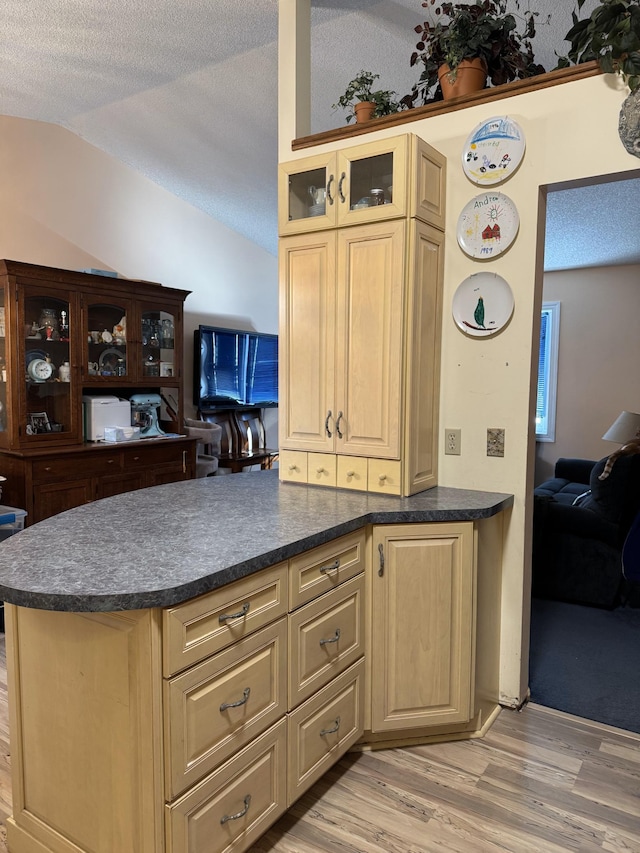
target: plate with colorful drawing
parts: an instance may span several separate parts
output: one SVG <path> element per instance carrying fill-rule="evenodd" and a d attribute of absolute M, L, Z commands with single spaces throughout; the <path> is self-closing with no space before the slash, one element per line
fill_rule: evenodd
<path fill-rule="evenodd" d="M 525 152 L 525 139 L 522 130 L 516 121 L 506 116 L 492 118 L 478 125 L 469 135 L 463 148 L 462 159 L 463 170 L 468 178 L 477 185 L 493 185 L 504 181 L 516 171 L 522 160 Z"/>
<path fill-rule="evenodd" d="M 470 276 L 461 283 L 454 294 L 452 305 L 453 317 L 458 328 L 466 334 L 479 337 L 489 337 L 504 328 L 511 318 L 514 308 L 514 299 L 512 291 L 507 281 L 496 273 L 482 272 Z"/>
<path fill-rule="evenodd" d="M 495 190 L 488 190 L 470 200 L 459 216 L 457 227 L 457 239 L 462 250 L 471 257 L 479 259 L 490 259 L 506 251 L 515 239 L 519 228 L 519 216 L 516 206 L 508 196 Z"/>

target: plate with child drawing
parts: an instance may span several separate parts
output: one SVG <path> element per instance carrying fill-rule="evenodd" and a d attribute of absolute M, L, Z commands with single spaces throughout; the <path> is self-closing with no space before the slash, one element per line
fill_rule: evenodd
<path fill-rule="evenodd" d="M 487 190 L 469 201 L 460 214 L 457 226 L 457 239 L 461 248 L 468 256 L 478 259 L 490 259 L 505 252 L 514 241 L 519 229 L 519 216 L 515 205 L 509 197 L 502 193 L 494 190 Z"/>
<path fill-rule="evenodd" d="M 468 178 L 478 185 L 493 185 L 507 180 L 518 168 L 523 158 L 525 150 L 525 139 L 522 130 L 516 121 L 506 116 L 498 116 L 481 123 L 471 132 L 463 148 L 462 159 L 463 170 Z"/>
<path fill-rule="evenodd" d="M 470 276 L 461 283 L 454 294 L 452 305 L 452 312 L 454 320 L 459 329 L 469 335 L 480 337 L 489 337 L 504 328 L 511 318 L 514 308 L 514 299 L 512 291 L 507 281 L 496 273 L 482 272 Z"/>

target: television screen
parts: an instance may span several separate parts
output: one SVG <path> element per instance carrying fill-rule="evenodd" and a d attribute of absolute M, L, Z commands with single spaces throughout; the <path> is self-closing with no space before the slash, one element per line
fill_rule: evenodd
<path fill-rule="evenodd" d="M 240 406 L 272 407 L 278 405 L 278 337 L 275 335 L 200 325 L 194 332 L 194 404 L 201 410 Z"/>

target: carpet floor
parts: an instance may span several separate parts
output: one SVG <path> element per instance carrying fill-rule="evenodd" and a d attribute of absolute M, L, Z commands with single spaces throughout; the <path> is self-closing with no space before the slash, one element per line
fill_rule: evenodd
<path fill-rule="evenodd" d="M 531 621 L 530 674 L 531 701 L 552 708 L 620 728 L 640 733 L 640 608 L 620 607 L 612 611 L 561 602 L 533 599 Z"/>

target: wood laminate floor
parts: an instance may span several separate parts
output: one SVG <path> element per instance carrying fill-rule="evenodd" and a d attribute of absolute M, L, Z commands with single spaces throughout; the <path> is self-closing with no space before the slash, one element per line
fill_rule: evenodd
<path fill-rule="evenodd" d="M 348 754 L 331 770 L 252 848 L 250 853 L 490 853 L 552 853 L 606 851 L 613 853 L 640 853 L 640 736 L 531 704 L 521 712 L 504 710 L 484 739 L 426 746 Z M 7 853 L 3 821 L 11 812 L 11 790 L 4 634 L 0 639 L 0 853 Z"/>

